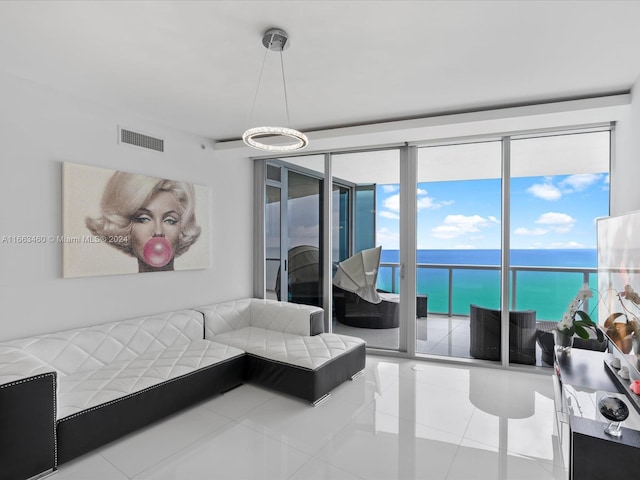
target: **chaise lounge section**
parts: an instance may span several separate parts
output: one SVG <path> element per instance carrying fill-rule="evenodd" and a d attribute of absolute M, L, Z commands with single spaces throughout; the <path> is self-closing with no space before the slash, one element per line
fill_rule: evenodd
<path fill-rule="evenodd" d="M 322 309 L 316 309 L 316 314 L 309 315 L 307 311 L 310 307 L 303 305 L 282 303 L 269 300 L 247 299 L 208 306 L 199 308 L 205 319 L 205 338 L 246 351 L 245 376 L 247 380 L 306 400 L 317 405 L 331 390 L 363 369 L 365 365 L 365 342 L 359 338 L 336 334 L 322 333 Z M 286 305 L 286 311 L 281 307 Z"/>

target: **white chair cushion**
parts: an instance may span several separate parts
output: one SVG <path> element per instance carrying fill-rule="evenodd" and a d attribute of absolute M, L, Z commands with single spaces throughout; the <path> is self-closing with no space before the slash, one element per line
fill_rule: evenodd
<path fill-rule="evenodd" d="M 76 372 L 99 369 L 105 365 L 122 360 L 132 359 L 147 352 L 158 352 L 171 345 L 203 339 L 204 333 L 203 318 L 201 313 L 191 310 L 182 310 L 104 324 L 7 342 L 2 344 L 24 350 L 64 375 L 70 375 Z"/>
<path fill-rule="evenodd" d="M 175 345 L 158 351 L 150 351 L 135 358 L 113 362 L 99 369 L 79 372 L 59 379 L 57 403 L 57 420 L 79 412 L 120 398 L 175 378 L 192 373 L 202 368 L 239 356 L 243 356 L 244 352 L 233 347 L 206 340 L 200 340 Z"/>
<path fill-rule="evenodd" d="M 216 336 L 216 342 L 227 344 L 246 351 L 251 354 L 267 359 L 314 370 L 320 367 L 331 360 L 365 343 L 362 339 L 343 335 L 331 334 L 321 334 L 314 336 L 305 336 L 295 335 L 283 332 L 253 327 L 247 327 L 222 334 Z"/>

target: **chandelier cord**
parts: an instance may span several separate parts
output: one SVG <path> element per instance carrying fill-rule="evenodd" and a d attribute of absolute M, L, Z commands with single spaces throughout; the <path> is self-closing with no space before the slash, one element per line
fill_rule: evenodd
<path fill-rule="evenodd" d="M 286 83 L 284 67 L 283 56 L 282 50 L 280 50 L 280 59 L 282 75 L 284 92 L 285 105 L 287 121 L 287 125 L 289 128 L 291 127 L 290 116 L 289 112 L 288 99 Z"/>
<path fill-rule="evenodd" d="M 252 124 L 254 112 L 258 95 L 261 82 L 263 76 L 267 53 L 268 53 L 268 49 L 266 49 L 264 54 L 258 82 L 256 89 L 250 114 L 249 119 L 249 124 Z"/>

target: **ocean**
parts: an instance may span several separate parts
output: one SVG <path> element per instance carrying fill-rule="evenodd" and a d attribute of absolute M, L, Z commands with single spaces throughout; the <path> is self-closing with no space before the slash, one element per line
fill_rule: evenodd
<path fill-rule="evenodd" d="M 455 315 L 469 315 L 469 304 L 476 304 L 483 307 L 499 309 L 500 303 L 500 270 L 500 250 L 417 250 L 417 264 L 448 265 L 448 268 L 417 268 L 417 293 L 428 295 L 428 312 L 447 314 L 449 310 L 449 273 L 452 275 L 451 313 Z M 584 272 L 521 271 L 518 267 L 578 268 L 597 269 L 597 249 L 548 249 L 540 250 L 528 249 L 523 250 L 511 250 L 511 266 L 515 273 L 515 283 L 516 301 L 510 298 L 511 309 L 520 310 L 531 309 L 536 310 L 538 320 L 558 321 L 577 292 L 584 284 Z M 382 265 L 378 275 L 378 288 L 388 291 L 397 290 L 399 283 L 399 269 Z M 382 250 L 381 263 L 399 263 L 399 250 Z M 592 271 L 588 276 L 588 283 L 593 289 L 597 288 L 597 275 Z M 587 309 L 596 322 L 595 297 Z M 489 267 L 484 269 L 467 269 L 459 267 L 469 265 Z M 512 293 L 514 274 L 512 270 L 510 281 Z M 391 281 L 394 273 L 396 278 L 395 283 Z"/>

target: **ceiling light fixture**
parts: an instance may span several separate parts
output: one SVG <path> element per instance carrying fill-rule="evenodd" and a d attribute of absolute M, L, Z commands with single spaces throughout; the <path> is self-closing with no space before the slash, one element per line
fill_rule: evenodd
<path fill-rule="evenodd" d="M 245 131 L 242 138 L 245 144 L 257 149 L 272 152 L 289 152 L 299 150 L 305 148 L 308 144 L 308 139 L 303 133 L 297 130 L 290 128 L 290 122 L 288 100 L 282 52 L 289 47 L 290 43 L 287 33 L 283 30 L 277 28 L 273 28 L 266 31 L 262 39 L 262 43 L 266 49 L 259 77 L 250 117 L 250 124 L 252 119 L 264 70 L 266 56 L 269 50 L 279 52 L 287 120 L 288 127 L 266 126 L 251 128 Z M 282 139 L 288 139 L 289 143 L 282 144 L 278 143 L 274 144 L 264 143 L 260 140 L 267 137 L 279 137 Z M 293 144 L 289 140 L 294 140 Z"/>

